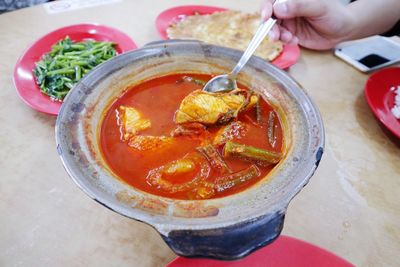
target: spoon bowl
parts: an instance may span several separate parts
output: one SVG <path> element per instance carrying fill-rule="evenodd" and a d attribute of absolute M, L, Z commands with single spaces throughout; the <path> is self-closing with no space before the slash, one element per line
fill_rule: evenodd
<path fill-rule="evenodd" d="M 229 91 L 233 90 L 237 88 L 236 78 L 238 74 L 252 56 L 255 51 L 271 30 L 276 23 L 277 19 L 273 16 L 268 19 L 264 21 L 262 17 L 261 23 L 258 27 L 252 39 L 237 64 L 234 68 L 231 73 L 227 74 L 219 75 L 207 82 L 202 91 L 210 92 L 211 93 Z"/>
<path fill-rule="evenodd" d="M 214 92 L 219 92 L 230 91 L 236 89 L 237 89 L 237 83 L 235 78 L 232 78 L 230 74 L 222 74 L 224 75 L 219 75 L 209 80 L 203 89 L 205 91 L 213 93 Z"/>

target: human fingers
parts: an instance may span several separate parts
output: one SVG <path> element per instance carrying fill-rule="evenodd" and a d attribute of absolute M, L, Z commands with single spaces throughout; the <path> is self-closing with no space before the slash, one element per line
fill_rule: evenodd
<path fill-rule="evenodd" d="M 274 41 L 278 41 L 280 38 L 280 30 L 278 25 L 275 25 L 269 33 L 268 36 L 269 40 Z"/>
<path fill-rule="evenodd" d="M 297 44 L 299 40 L 298 39 L 293 33 L 284 27 L 282 26 L 280 26 L 280 40 L 285 43 L 288 44 Z"/>
<path fill-rule="evenodd" d="M 272 41 L 276 41 L 280 40 L 285 43 L 288 44 L 292 45 L 298 44 L 299 40 L 294 34 L 285 28 L 281 26 L 275 25 L 274 27 L 269 34 L 269 40 Z"/>
<path fill-rule="evenodd" d="M 272 15 L 273 4 L 273 0 L 263 0 L 260 11 L 261 13 L 261 19 L 264 21 L 271 17 Z"/>
<path fill-rule="evenodd" d="M 290 41 L 291 42 L 286 43 L 289 45 L 298 45 L 299 44 L 299 40 L 298 37 L 294 36 L 293 37 Z"/>
<path fill-rule="evenodd" d="M 322 15 L 326 10 L 327 6 L 324 0 L 317 1 L 313 0 L 287 0 L 285 1 L 279 2 L 274 5 L 273 10 L 275 16 L 281 19 L 288 19 L 298 17 L 314 17 Z"/>
<path fill-rule="evenodd" d="M 284 28 L 281 27 L 280 30 L 280 40 L 284 42 L 285 43 L 286 43 L 290 42 L 293 38 L 293 34 L 289 31 Z"/>

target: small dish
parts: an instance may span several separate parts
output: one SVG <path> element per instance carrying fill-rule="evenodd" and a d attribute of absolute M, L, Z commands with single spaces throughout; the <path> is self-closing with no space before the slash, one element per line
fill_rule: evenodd
<path fill-rule="evenodd" d="M 334 254 L 326 250 L 306 242 L 290 237 L 281 235 L 275 242 L 267 246 L 240 260 L 234 262 L 220 261 L 205 259 L 194 259 L 179 257 L 169 263 L 166 267 L 238 267 L 251 266 L 255 267 L 260 266 L 278 267 L 289 266 L 302 266 L 315 267 L 319 266 L 342 267 L 350 267 L 355 266 Z"/>
<path fill-rule="evenodd" d="M 57 29 L 45 35 L 33 43 L 23 54 L 18 60 L 14 68 L 13 78 L 14 84 L 19 95 L 24 102 L 31 107 L 41 112 L 52 115 L 57 115 L 61 106 L 62 102 L 53 101 L 47 96 L 41 92 L 36 82 L 32 71 L 35 66 L 35 62 L 39 61 L 43 55 L 49 51 L 54 44 L 68 35 L 74 41 L 81 41 L 87 39 L 91 39 L 99 41 L 111 41 L 116 43 L 116 49 L 119 54 L 135 49 L 137 46 L 129 36 L 118 30 L 107 26 L 96 24 L 78 24 Z"/>
<path fill-rule="evenodd" d="M 156 27 L 159 34 L 163 40 L 167 40 L 168 38 L 166 30 L 172 23 L 176 23 L 183 19 L 187 16 L 193 15 L 197 13 L 202 15 L 207 14 L 211 14 L 215 12 L 223 11 L 227 10 L 226 8 L 216 7 L 211 6 L 191 5 L 185 6 L 179 6 L 168 9 L 160 13 L 156 19 Z M 285 44 L 282 53 L 275 59 L 271 63 L 278 67 L 285 70 L 297 62 L 300 56 L 300 49 L 298 45 L 289 45 Z"/>
<path fill-rule="evenodd" d="M 371 109 L 380 122 L 396 136 L 400 139 L 400 121 L 392 114 L 391 109 L 394 105 L 395 93 L 391 88 L 395 87 L 400 86 L 400 67 L 394 67 L 392 68 L 387 68 L 374 73 L 369 78 L 365 86 L 365 96 L 368 103 Z"/>

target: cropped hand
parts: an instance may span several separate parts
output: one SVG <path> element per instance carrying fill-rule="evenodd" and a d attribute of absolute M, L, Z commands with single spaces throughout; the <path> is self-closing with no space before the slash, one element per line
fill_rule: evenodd
<path fill-rule="evenodd" d="M 298 43 L 302 46 L 307 48 L 319 50 L 329 49 L 333 47 L 338 43 L 346 39 L 350 34 L 353 22 L 353 18 L 345 6 L 338 1 L 330 0 L 291 0 L 281 1 L 272 7 L 273 0 L 264 0 L 262 11 L 262 16 L 266 18 L 270 17 L 272 13 L 278 18 L 278 26 L 275 26 L 269 37 L 276 40 L 279 39 L 286 43 Z"/>

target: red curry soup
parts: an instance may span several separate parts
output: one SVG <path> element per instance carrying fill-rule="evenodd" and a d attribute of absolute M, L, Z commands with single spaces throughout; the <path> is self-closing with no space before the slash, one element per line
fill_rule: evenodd
<path fill-rule="evenodd" d="M 113 103 L 105 112 L 100 132 L 100 146 L 105 160 L 114 173 L 125 182 L 138 189 L 156 195 L 177 199 L 205 199 L 222 197 L 240 192 L 250 187 L 266 176 L 282 158 L 283 136 L 280 120 L 277 111 L 256 93 L 245 87 L 229 92 L 219 93 L 208 93 L 200 90 L 206 82 L 213 77 L 209 75 L 175 74 L 149 80 L 130 88 Z"/>

